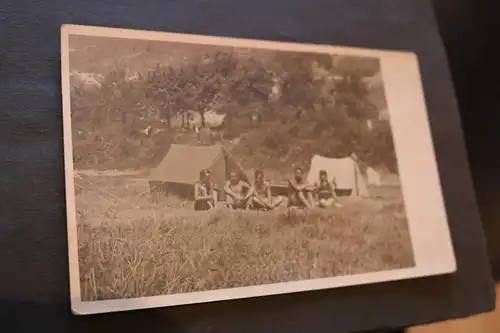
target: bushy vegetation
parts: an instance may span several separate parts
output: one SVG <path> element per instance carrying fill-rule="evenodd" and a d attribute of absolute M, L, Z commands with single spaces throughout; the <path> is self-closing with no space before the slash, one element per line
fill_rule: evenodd
<path fill-rule="evenodd" d="M 146 180 L 127 177 L 83 177 L 77 180 L 77 188 L 82 187 L 75 198 L 78 215 L 78 239 L 81 291 L 83 301 L 127 298 L 199 291 L 347 275 L 411 267 L 414 261 L 403 201 L 399 187 L 385 187 L 371 190 L 371 199 L 343 202 L 347 205 L 343 209 L 315 210 L 296 213 L 285 209 L 274 212 L 233 212 L 222 209 L 206 213 L 192 211 L 192 203 L 185 203 L 173 196 L 156 203 L 152 200 Z"/>
<path fill-rule="evenodd" d="M 195 121 L 209 124 L 211 115 L 223 116 L 223 123 L 209 125 L 246 171 L 259 167 L 266 167 L 266 177 L 274 181 L 282 180 L 294 165 L 310 160 L 313 153 L 331 157 L 342 157 L 355 153 L 362 163 L 396 172 L 396 161 L 389 121 L 378 117 L 386 106 L 384 96 L 374 99 L 372 79 L 381 73 L 378 59 L 319 54 L 302 54 L 193 45 L 147 43 L 140 49 L 141 41 L 115 41 L 110 48 L 105 41 L 86 41 L 97 47 L 83 53 L 73 52 L 70 59 L 73 68 L 71 96 L 74 164 L 79 173 L 75 176 L 76 202 L 81 292 L 84 301 L 170 294 L 372 272 L 413 266 L 414 262 L 402 194 L 397 181 L 370 190 L 370 198 L 342 198 L 344 207 L 293 212 L 284 207 L 272 212 L 228 211 L 222 208 L 202 213 L 193 210 L 192 203 L 169 195 L 156 201 L 149 189 L 145 168 L 156 164 L 164 157 L 172 143 L 196 143 L 197 139 L 192 127 Z M 87 81 L 77 75 L 100 70 L 98 79 Z M 134 176 L 127 170 L 119 172 L 115 169 L 140 169 Z M 106 175 L 100 175 L 95 169 L 106 169 Z"/>
<path fill-rule="evenodd" d="M 248 167 L 267 166 L 284 161 L 288 164 L 310 159 L 311 152 L 331 157 L 342 157 L 355 152 L 362 162 L 396 171 L 396 163 L 389 121 L 379 119 L 380 108 L 373 101 L 367 79 L 377 75 L 380 71 L 378 59 L 316 54 L 302 54 L 262 50 L 240 50 L 229 48 L 208 48 L 204 51 L 174 64 L 162 64 L 131 76 L 125 64 L 105 74 L 98 87 L 91 88 L 73 80 L 71 93 L 75 166 L 79 168 L 125 169 L 154 165 L 164 156 L 172 142 L 191 142 L 192 134 L 189 129 L 193 113 L 200 116 L 202 124 L 207 111 L 225 115 L 224 123 L 215 129 L 226 144 Z"/>

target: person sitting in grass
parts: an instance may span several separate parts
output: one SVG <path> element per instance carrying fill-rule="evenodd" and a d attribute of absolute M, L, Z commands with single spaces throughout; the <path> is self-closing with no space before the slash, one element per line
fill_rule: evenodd
<path fill-rule="evenodd" d="M 194 189 L 194 200 L 195 198 L 194 206 L 195 211 L 205 211 L 216 208 L 217 196 L 216 188 L 211 182 L 211 172 L 208 170 L 202 170 L 200 173 L 200 180 L 195 184 Z"/>
<path fill-rule="evenodd" d="M 230 172 L 229 179 L 226 183 L 224 188 L 226 195 L 227 207 L 231 209 L 247 209 L 251 208 L 252 201 L 251 199 L 254 192 L 252 186 L 247 182 L 242 180 L 237 172 L 233 170 Z"/>
<path fill-rule="evenodd" d="M 264 179 L 264 174 L 263 170 L 259 169 L 255 171 L 254 178 L 254 183 L 253 187 L 254 191 L 253 200 L 253 208 L 263 210 L 272 210 L 279 206 L 283 201 L 283 197 L 279 196 L 273 201 L 271 190 L 271 186 L 269 182 Z"/>
<path fill-rule="evenodd" d="M 335 182 L 330 183 L 328 179 L 328 174 L 324 169 L 319 172 L 319 183 L 315 184 L 319 207 L 324 208 L 330 207 L 334 204 L 339 206 L 338 200 L 337 196 L 335 192 Z"/>
<path fill-rule="evenodd" d="M 289 200 L 289 207 L 308 208 L 314 208 L 314 201 L 313 194 L 315 190 L 314 186 L 311 186 L 304 177 L 304 173 L 302 168 L 299 167 L 295 168 L 294 177 L 289 180 L 289 187 L 290 191 Z"/>

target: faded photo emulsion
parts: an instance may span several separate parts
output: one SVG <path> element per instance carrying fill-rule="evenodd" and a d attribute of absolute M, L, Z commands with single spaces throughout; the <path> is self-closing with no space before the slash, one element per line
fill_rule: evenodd
<path fill-rule="evenodd" d="M 62 80 L 71 293 L 73 312 L 80 314 L 119 311 L 315 290 L 454 272 L 455 265 L 416 58 L 412 53 L 324 46 L 79 26 L 62 26 Z"/>

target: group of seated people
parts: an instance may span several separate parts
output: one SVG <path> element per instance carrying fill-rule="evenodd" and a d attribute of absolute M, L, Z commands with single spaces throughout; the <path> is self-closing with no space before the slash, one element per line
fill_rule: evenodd
<path fill-rule="evenodd" d="M 265 180 L 263 169 L 259 169 L 255 171 L 253 185 L 242 179 L 237 171 L 231 171 L 230 176 L 223 189 L 226 196 L 226 206 L 231 209 L 249 209 L 269 211 L 279 207 L 284 201 L 284 197 L 280 196 L 273 196 L 271 192 L 271 184 Z M 325 208 L 333 205 L 340 206 L 335 189 L 335 181 L 329 182 L 327 172 L 324 170 L 319 171 L 319 182 L 313 184 L 309 184 L 306 179 L 302 168 L 297 167 L 293 178 L 288 181 L 288 207 L 309 208 L 318 207 Z M 215 208 L 217 203 L 217 192 L 218 190 L 211 180 L 211 174 L 210 170 L 202 170 L 200 173 L 200 180 L 195 184 L 194 193 L 194 197 L 195 201 L 194 206 L 194 210 L 209 210 Z"/>

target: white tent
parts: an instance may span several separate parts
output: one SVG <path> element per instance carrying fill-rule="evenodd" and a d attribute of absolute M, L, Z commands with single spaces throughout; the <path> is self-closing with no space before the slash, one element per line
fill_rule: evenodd
<path fill-rule="evenodd" d="M 381 174 L 371 167 L 368 167 L 366 171 L 367 175 L 367 180 L 369 185 L 380 186 L 381 184 Z"/>
<path fill-rule="evenodd" d="M 309 183 L 315 183 L 319 181 L 319 172 L 324 169 L 328 174 L 329 181 L 335 180 L 338 190 L 350 190 L 350 195 L 353 196 L 368 197 L 368 192 L 366 182 L 360 171 L 358 164 L 352 157 L 340 158 L 341 159 L 329 158 L 318 155 L 314 155 L 311 160 L 311 164 L 307 178 Z"/>

